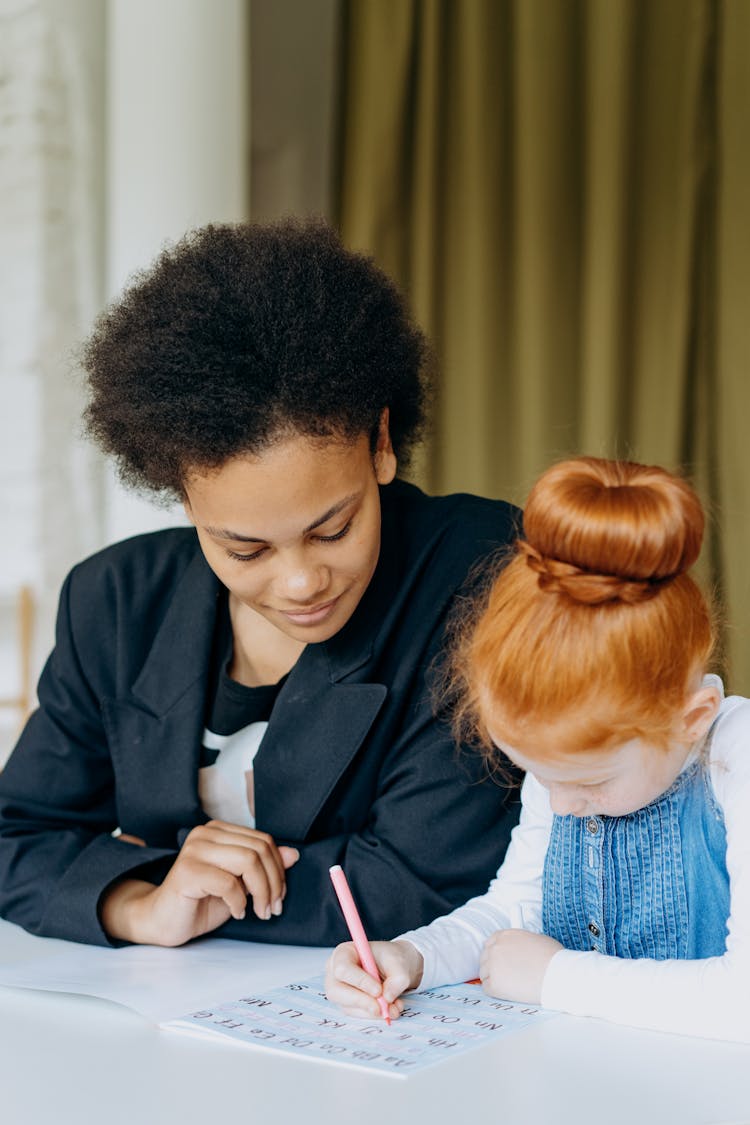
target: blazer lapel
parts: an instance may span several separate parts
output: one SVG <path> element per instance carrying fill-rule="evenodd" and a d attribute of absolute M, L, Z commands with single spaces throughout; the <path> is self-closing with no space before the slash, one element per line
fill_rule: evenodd
<path fill-rule="evenodd" d="M 220 585 L 198 551 L 176 590 L 151 649 L 128 698 L 104 701 L 103 709 L 118 780 L 118 809 L 123 829 L 139 835 L 155 846 L 174 846 L 174 832 L 205 820 L 197 794 L 198 763 L 205 716 L 205 700 Z"/>
<path fill-rule="evenodd" d="M 326 658 L 320 646 L 308 646 L 279 695 L 271 722 L 255 759 L 254 774 L 257 825 L 281 840 L 303 840 L 324 803 L 364 740 L 387 694 L 387 688 L 380 684 L 349 684 L 331 683 Z"/>
<path fill-rule="evenodd" d="M 206 677 L 211 659 L 211 646 L 216 619 L 217 603 L 221 587 L 196 544 L 196 554 L 186 571 L 174 594 L 147 658 L 133 686 L 132 692 L 134 700 L 157 716 L 167 713 L 198 679 Z"/>

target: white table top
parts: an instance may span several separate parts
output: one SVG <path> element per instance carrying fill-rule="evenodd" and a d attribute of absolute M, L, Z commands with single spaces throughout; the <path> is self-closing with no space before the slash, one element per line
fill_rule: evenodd
<path fill-rule="evenodd" d="M 609 1125 L 748 1125 L 750 1121 L 750 1047 L 656 1034 L 563 1016 L 403 1080 L 164 1032 L 132 1010 L 107 1001 L 84 996 L 0 987 L 0 1117 L 5 1125 L 221 1125 L 235 1121 L 279 1125 L 304 1122 L 308 1125 L 461 1125 L 489 1120 L 520 1125 L 558 1125 L 598 1119 Z M 29 957 L 30 952 L 59 950 L 65 943 L 41 942 L 0 921 L 0 966 Z M 327 952 L 289 949 L 281 958 L 276 946 L 274 968 L 280 985 L 323 967 Z M 248 947 L 248 986 L 253 986 L 253 959 L 267 982 L 263 946 Z"/>

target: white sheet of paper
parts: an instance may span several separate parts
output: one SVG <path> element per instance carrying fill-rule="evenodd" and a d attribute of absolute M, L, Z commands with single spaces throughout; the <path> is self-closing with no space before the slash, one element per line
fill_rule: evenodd
<path fill-rule="evenodd" d="M 555 1017 L 558 1013 L 487 997 L 478 984 L 462 984 L 408 994 L 403 1014 L 389 1026 L 383 1020 L 369 1021 L 347 1017 L 329 1002 L 324 995 L 322 976 L 266 991 L 254 990 L 239 999 L 197 1011 L 180 1019 L 161 1024 L 163 1028 L 204 1037 L 221 1038 L 227 1042 L 285 1052 L 315 1060 L 362 1067 L 402 1077 L 428 1066 L 444 1061 L 540 1021 Z"/>
<path fill-rule="evenodd" d="M 118 948 L 107 948 L 55 941 L 48 952 L 42 939 L 20 934 L 21 948 L 16 945 L 18 960 L 2 963 L 2 946 L 0 942 L 0 985 L 95 996 L 130 1007 L 155 1023 L 214 1002 L 217 996 L 240 995 L 249 988 L 269 988 L 297 977 L 321 972 L 330 951 L 326 949 L 268 945 L 215 938 L 206 938 L 175 949 L 141 945 Z M 23 946 L 28 944 L 29 956 L 23 959 Z"/>

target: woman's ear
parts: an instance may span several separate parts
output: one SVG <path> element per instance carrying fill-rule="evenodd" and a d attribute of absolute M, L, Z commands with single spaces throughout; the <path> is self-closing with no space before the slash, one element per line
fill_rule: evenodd
<path fill-rule="evenodd" d="M 689 694 L 682 716 L 680 726 L 680 741 L 696 742 L 705 735 L 719 710 L 722 700 L 720 691 L 715 686 L 705 686 Z"/>
<path fill-rule="evenodd" d="M 389 429 L 389 410 L 387 406 L 381 413 L 379 425 L 377 442 L 373 458 L 377 483 L 383 485 L 388 484 L 395 478 L 397 466 L 397 459 L 391 441 Z"/>

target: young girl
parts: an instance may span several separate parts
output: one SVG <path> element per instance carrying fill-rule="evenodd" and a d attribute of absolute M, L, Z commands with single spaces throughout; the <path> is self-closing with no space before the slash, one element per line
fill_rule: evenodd
<path fill-rule="evenodd" d="M 482 615 L 457 649 L 455 664 L 463 699 L 462 711 L 496 756 L 501 751 L 525 772 L 521 817 L 504 862 L 488 891 L 431 924 L 373 947 L 393 1017 L 402 1011 L 401 992 L 480 976 L 486 992 L 495 996 L 658 1030 L 750 1042 L 750 702 L 737 696 L 724 699 L 719 677 L 703 674 L 714 641 L 710 609 L 687 571 L 699 554 L 704 520 L 699 501 L 687 483 L 659 468 L 580 457 L 557 465 L 543 474 L 530 495 L 515 556 L 495 581 Z M 351 1013 L 375 1018 L 381 987 L 363 971 L 350 944 L 338 947 L 328 965 L 327 994 Z"/>

